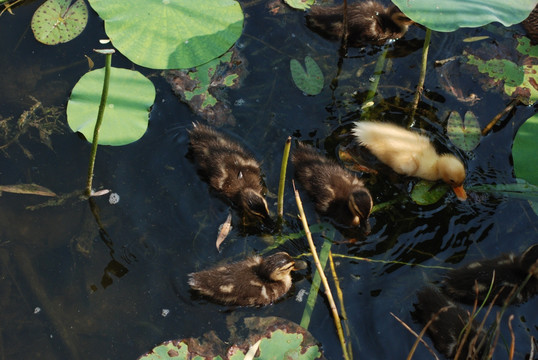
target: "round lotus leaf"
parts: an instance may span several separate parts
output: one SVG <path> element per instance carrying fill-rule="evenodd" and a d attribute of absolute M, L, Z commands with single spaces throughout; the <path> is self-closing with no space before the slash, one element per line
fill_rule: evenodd
<path fill-rule="evenodd" d="M 105 22 L 105 31 L 115 47 L 124 55 L 136 64 L 150 68 L 165 69 L 192 68 L 205 63 L 225 53 L 237 40 L 241 36 L 244 17 L 239 3 L 234 0 L 144 0 L 115 1 L 105 0 L 89 0 L 92 7 Z"/>
<path fill-rule="evenodd" d="M 31 21 L 31 25 L 35 38 L 42 43 L 49 45 L 53 45 L 67 42 L 78 36 L 85 29 L 88 19 L 88 10 L 83 0 L 78 0 L 71 4 L 71 0 L 46 0 L 35 12 Z"/>
<path fill-rule="evenodd" d="M 538 175 L 537 156 L 538 148 L 537 144 L 538 134 L 538 115 L 535 115 L 526 120 L 524 124 L 519 128 L 515 137 L 512 150 L 512 154 L 514 165 L 514 170 L 516 177 L 523 179 L 534 185 L 538 185 Z"/>
<path fill-rule="evenodd" d="M 519 23 L 527 17 L 536 5 L 537 0 L 519 0 L 515 1 L 499 0 L 444 0 L 440 1 L 424 0 L 393 0 L 394 3 L 412 20 L 433 30 L 447 32 L 456 30 L 462 27 L 479 27 L 492 22 L 499 22 L 506 26 L 508 26 Z"/>
<path fill-rule="evenodd" d="M 452 111 L 448 119 L 447 126 L 447 134 L 451 141 L 460 149 L 466 151 L 471 151 L 479 144 L 481 135 L 480 127 L 476 116 L 470 111 L 466 112 L 464 119 L 463 121 L 458 112 Z"/>
<path fill-rule="evenodd" d="M 99 134 L 98 144 L 105 145 L 124 145 L 135 141 L 142 137 L 148 126 L 149 107 L 153 104 L 155 96 L 155 89 L 151 81 L 136 71 L 112 67 L 111 71 L 107 101 Z M 97 118 L 103 85 L 105 69 L 101 68 L 87 73 L 78 81 L 73 90 L 67 106 L 67 118 L 69 126 L 73 131 L 82 133 L 88 141 L 92 142 L 94 129 Z"/>
<path fill-rule="evenodd" d="M 449 189 L 448 185 L 429 181 L 425 180 L 421 180 L 414 186 L 411 193 L 411 197 L 416 204 L 423 205 L 430 205 L 435 203 L 441 199 L 446 193 Z"/>
<path fill-rule="evenodd" d="M 300 90 L 309 95 L 316 95 L 320 93 L 323 87 L 324 81 L 323 74 L 320 68 L 314 60 L 309 56 L 305 56 L 305 65 L 306 69 L 295 59 L 290 60 L 290 68 L 293 80 L 295 84 Z"/>

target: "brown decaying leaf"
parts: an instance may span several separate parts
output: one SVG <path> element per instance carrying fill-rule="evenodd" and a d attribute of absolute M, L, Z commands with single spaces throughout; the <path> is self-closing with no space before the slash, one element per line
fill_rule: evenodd
<path fill-rule="evenodd" d="M 219 229 L 219 233 L 216 242 L 216 247 L 219 252 L 220 250 L 220 246 L 224 240 L 225 240 L 229 233 L 232 228 L 231 224 L 232 216 L 231 212 L 230 212 L 225 222 L 221 225 Z"/>
<path fill-rule="evenodd" d="M 43 196 L 48 196 L 53 197 L 58 195 L 53 192 L 42 186 L 35 184 L 17 184 L 15 185 L 0 185 L 0 192 L 6 192 L 22 194 L 38 195 Z"/>

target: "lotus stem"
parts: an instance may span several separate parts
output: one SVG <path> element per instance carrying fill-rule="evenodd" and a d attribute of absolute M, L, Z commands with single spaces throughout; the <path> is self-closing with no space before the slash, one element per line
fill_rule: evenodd
<path fill-rule="evenodd" d="M 427 65 L 427 61 L 430 42 L 431 36 L 431 29 L 426 28 L 426 32 L 423 49 L 421 67 L 419 79 L 413 102 L 412 107 L 410 118 L 408 125 L 409 128 L 415 125 L 415 121 L 414 119 L 417 109 L 419 101 L 423 91 L 426 73 Z"/>
<path fill-rule="evenodd" d="M 102 92 L 101 99 L 98 112 L 97 120 L 94 129 L 90 159 L 88 171 L 87 183 L 85 191 L 85 194 L 88 198 L 91 194 L 92 188 L 92 182 L 94 174 L 94 168 L 98 142 L 99 131 L 101 124 L 103 120 L 104 112 L 107 100 L 109 84 L 111 65 L 111 61 L 112 53 L 107 53 L 105 60 L 105 73 Z"/>
<path fill-rule="evenodd" d="M 282 160 L 280 175 L 278 192 L 277 203 L 277 213 L 279 221 L 281 221 L 283 217 L 283 207 L 284 209 L 283 203 L 285 184 L 286 173 L 288 160 L 291 146 L 291 137 L 288 137 L 285 144 Z"/>
<path fill-rule="evenodd" d="M 382 52 L 378 58 L 374 70 L 373 81 L 367 93 L 364 101 L 361 108 L 364 109 L 368 108 L 376 93 L 383 70 L 385 66 L 386 61 L 386 57 L 388 50 L 388 46 L 384 46 Z M 367 112 L 362 113 L 366 114 Z"/>
<path fill-rule="evenodd" d="M 293 186 L 297 205 L 299 213 L 312 254 L 317 270 L 320 275 L 330 307 L 337 332 L 341 345 L 344 359 L 350 360 L 342 328 L 340 321 L 340 317 L 326 277 L 321 266 L 317 252 L 312 237 L 304 211 L 299 193 L 293 181 Z"/>

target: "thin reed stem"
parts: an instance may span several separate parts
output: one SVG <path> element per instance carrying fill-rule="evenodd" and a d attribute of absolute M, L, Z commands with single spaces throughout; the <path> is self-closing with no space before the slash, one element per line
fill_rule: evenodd
<path fill-rule="evenodd" d="M 348 340 L 347 345 L 349 357 L 353 359 L 352 348 L 350 338 L 351 333 L 350 332 L 349 324 L 347 315 L 344 304 L 343 293 L 341 289 L 338 277 L 336 271 L 333 259 L 332 253 L 329 249 L 329 255 L 328 257 L 331 271 L 336 289 L 339 302 L 341 310 L 341 315 L 344 325 L 345 334 Z"/>
<path fill-rule="evenodd" d="M 415 121 L 414 119 L 417 109 L 424 87 L 427 65 L 427 61 L 430 42 L 431 36 L 431 29 L 426 28 L 426 32 L 423 49 L 422 56 L 421 67 L 419 79 L 415 94 L 414 100 L 413 100 L 410 118 L 408 123 L 408 127 L 411 127 L 415 125 Z"/>
<path fill-rule="evenodd" d="M 285 184 L 286 173 L 289 156 L 291 145 L 291 137 L 288 137 L 285 144 L 282 160 L 280 175 L 278 192 L 277 203 L 277 215 L 280 222 L 283 217 L 283 207 L 284 209 L 283 203 Z"/>

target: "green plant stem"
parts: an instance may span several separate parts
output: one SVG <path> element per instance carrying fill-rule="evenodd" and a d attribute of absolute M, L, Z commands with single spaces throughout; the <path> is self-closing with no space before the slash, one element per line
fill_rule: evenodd
<path fill-rule="evenodd" d="M 285 144 L 282 160 L 278 191 L 277 204 L 277 214 L 280 222 L 283 217 L 283 207 L 284 209 L 283 203 L 285 183 L 286 173 L 289 156 L 291 145 L 291 137 L 288 137 Z"/>
<path fill-rule="evenodd" d="M 430 42 L 431 36 L 431 29 L 427 28 L 426 27 L 426 31 L 424 43 L 422 55 L 421 67 L 419 79 L 412 106 L 411 112 L 410 119 L 408 123 L 408 127 L 414 126 L 415 122 L 414 118 L 416 113 L 419 101 L 422 94 L 425 80 L 427 65 L 427 61 Z"/>
<path fill-rule="evenodd" d="M 99 130 L 103 119 L 108 93 L 110 74 L 111 64 L 111 60 L 112 54 L 106 54 L 105 63 L 105 73 L 102 92 L 101 99 L 99 107 L 97 120 L 94 129 L 94 133 L 92 143 L 89 166 L 88 171 L 87 183 L 85 191 L 85 195 L 89 197 L 91 195 L 93 175 L 98 142 Z"/>

